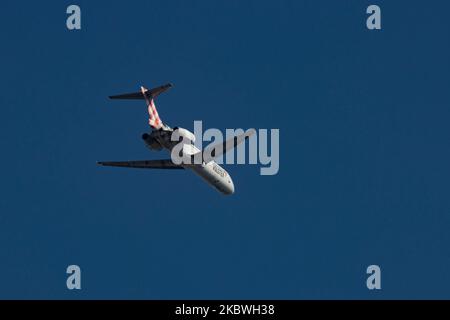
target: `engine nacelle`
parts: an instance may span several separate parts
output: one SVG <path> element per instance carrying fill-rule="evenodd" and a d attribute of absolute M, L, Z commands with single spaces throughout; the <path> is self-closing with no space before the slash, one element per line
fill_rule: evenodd
<path fill-rule="evenodd" d="M 147 133 L 145 133 L 142 135 L 142 139 L 143 139 L 145 144 L 149 149 L 154 150 L 158 150 L 158 151 L 162 149 L 162 147 L 160 143 L 157 140 Z"/>
<path fill-rule="evenodd" d="M 178 140 L 178 141 L 185 140 L 186 142 L 188 141 L 195 142 L 195 135 L 191 132 L 188 130 L 183 128 L 175 127 L 174 130 L 174 132 L 178 132 L 179 139 Z"/>

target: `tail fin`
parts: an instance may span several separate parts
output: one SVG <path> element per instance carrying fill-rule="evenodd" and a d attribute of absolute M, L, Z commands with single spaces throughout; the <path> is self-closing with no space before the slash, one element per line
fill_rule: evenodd
<path fill-rule="evenodd" d="M 144 96 L 148 107 L 149 119 L 149 124 L 152 128 L 156 129 L 160 129 L 163 125 L 161 120 L 159 117 L 156 107 L 154 103 L 154 95 L 147 93 L 150 91 L 141 85 L 141 92 L 143 96 Z"/>
<path fill-rule="evenodd" d="M 149 123 L 152 128 L 159 129 L 164 126 L 159 116 L 154 103 L 154 98 L 160 94 L 166 91 L 173 86 L 169 83 L 152 89 L 146 89 L 145 87 L 141 87 L 141 92 L 136 92 L 118 95 L 110 96 L 109 99 L 145 99 L 148 107 L 149 119 Z"/>

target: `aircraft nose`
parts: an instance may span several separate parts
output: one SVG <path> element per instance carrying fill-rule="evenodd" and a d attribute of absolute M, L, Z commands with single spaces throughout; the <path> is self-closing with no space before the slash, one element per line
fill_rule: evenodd
<path fill-rule="evenodd" d="M 235 189 L 234 184 L 231 178 L 229 176 L 227 187 L 227 194 L 229 194 L 230 195 L 234 193 Z"/>

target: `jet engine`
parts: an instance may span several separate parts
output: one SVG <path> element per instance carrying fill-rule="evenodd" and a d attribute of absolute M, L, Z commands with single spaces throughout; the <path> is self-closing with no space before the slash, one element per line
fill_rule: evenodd
<path fill-rule="evenodd" d="M 172 130 L 174 130 L 172 134 L 174 134 L 176 131 L 178 134 L 178 141 L 180 141 L 180 143 L 183 139 L 185 142 L 189 142 L 190 141 L 191 143 L 195 142 L 195 136 L 193 133 L 186 129 L 178 127 L 176 127 Z"/>
<path fill-rule="evenodd" d="M 161 150 L 162 148 L 161 144 L 153 137 L 147 133 L 145 133 L 142 135 L 142 139 L 143 139 L 145 144 L 149 149 L 154 150 Z"/>

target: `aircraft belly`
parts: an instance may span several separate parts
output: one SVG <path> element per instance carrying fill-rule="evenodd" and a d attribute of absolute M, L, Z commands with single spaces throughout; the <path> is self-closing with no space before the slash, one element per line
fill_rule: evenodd
<path fill-rule="evenodd" d="M 220 192 L 224 194 L 230 194 L 234 193 L 234 186 L 230 176 L 229 176 L 227 172 L 213 161 L 212 161 L 207 164 L 192 166 L 191 168 L 194 172 L 205 180 L 209 184 L 215 188 Z"/>

